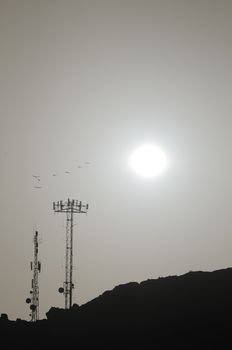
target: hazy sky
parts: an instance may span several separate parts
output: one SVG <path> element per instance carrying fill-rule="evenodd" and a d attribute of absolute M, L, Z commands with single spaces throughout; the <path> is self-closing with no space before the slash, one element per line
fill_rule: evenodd
<path fill-rule="evenodd" d="M 29 308 L 24 301 L 29 295 L 31 279 L 30 262 L 33 256 L 33 229 L 37 227 L 42 241 L 39 253 L 42 266 L 40 277 L 40 313 L 42 318 L 51 306 L 64 307 L 64 297 L 57 292 L 64 279 L 65 227 L 65 214 L 53 214 L 52 202 L 70 197 L 90 204 L 89 214 L 75 216 L 74 239 L 75 288 L 73 301 L 81 305 L 118 284 L 187 272 L 191 270 L 213 270 L 231 266 L 232 252 L 232 136 L 231 99 L 232 77 L 232 0 L 0 0 L 0 113 L 0 191 L 1 195 L 0 210 L 0 313 L 6 312 L 12 320 L 18 317 L 29 319 Z M 162 175 L 152 179 L 141 178 L 130 169 L 128 159 L 135 148 L 149 141 L 161 147 L 168 157 L 168 167 Z M 40 174 L 42 189 L 33 189 L 36 184 L 33 174 Z"/>

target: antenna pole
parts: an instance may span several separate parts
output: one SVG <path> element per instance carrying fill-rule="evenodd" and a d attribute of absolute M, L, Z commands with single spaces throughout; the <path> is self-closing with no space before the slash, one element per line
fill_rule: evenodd
<path fill-rule="evenodd" d="M 88 208 L 88 204 L 83 205 L 81 201 L 68 199 L 66 202 L 61 201 L 53 202 L 53 209 L 55 213 L 66 213 L 67 217 L 66 218 L 66 239 L 65 262 L 65 280 L 62 287 L 59 288 L 59 292 L 64 294 L 65 298 L 65 309 L 71 309 L 72 305 L 73 287 L 74 289 L 73 278 L 73 215 L 76 214 L 87 213 Z"/>
<path fill-rule="evenodd" d="M 31 312 L 30 317 L 31 315 L 31 322 L 35 322 L 39 320 L 39 274 L 41 270 L 41 263 L 38 259 L 38 244 L 39 246 L 38 237 L 38 231 L 35 231 L 33 239 L 34 247 L 34 259 L 32 263 L 31 261 L 31 269 L 33 272 L 33 278 L 31 282 L 31 292 L 30 290 L 31 297 L 26 299 L 26 303 L 30 304 L 30 308 Z"/>

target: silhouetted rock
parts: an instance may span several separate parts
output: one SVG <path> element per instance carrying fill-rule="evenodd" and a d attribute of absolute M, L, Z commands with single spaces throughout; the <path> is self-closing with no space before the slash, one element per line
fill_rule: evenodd
<path fill-rule="evenodd" d="M 8 315 L 6 313 L 2 313 L 1 316 L 1 320 L 3 320 L 7 321 L 8 319 Z"/>
<path fill-rule="evenodd" d="M 45 341 L 52 345 L 66 345 L 76 340 L 77 344 L 83 343 L 102 347 L 106 343 L 110 349 L 114 345 L 118 348 L 122 348 L 126 344 L 134 349 L 137 345 L 142 348 L 151 341 L 156 346 L 162 348 L 166 345 L 173 347 L 183 345 L 187 349 L 194 345 L 195 349 L 203 346 L 216 345 L 221 349 L 230 336 L 232 329 L 232 268 L 211 272 L 190 272 L 181 276 L 171 276 L 163 278 L 151 279 L 139 283 L 133 282 L 115 287 L 113 290 L 105 292 L 98 297 L 80 307 L 76 304 L 69 310 L 52 307 L 47 313 L 47 320 L 40 321 L 35 324 L 28 322 L 5 322 L 8 326 L 7 330 L 12 335 L 17 334 L 19 342 L 27 338 L 26 344 L 30 344 L 30 341 L 36 338 L 41 344 Z"/>

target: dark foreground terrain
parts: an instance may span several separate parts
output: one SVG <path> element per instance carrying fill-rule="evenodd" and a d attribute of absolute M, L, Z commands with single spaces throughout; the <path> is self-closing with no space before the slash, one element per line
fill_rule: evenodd
<path fill-rule="evenodd" d="M 157 349 L 190 348 L 199 349 L 214 346 L 218 349 L 232 349 L 232 268 L 210 272 L 190 272 L 181 276 L 174 276 L 149 280 L 139 283 L 130 283 L 118 286 L 111 291 L 107 291 L 97 298 L 80 307 L 75 305 L 69 310 L 51 308 L 47 313 L 47 319 L 34 323 L 23 321 L 8 321 L 3 314 L 0 320 L 1 342 L 6 342 L 3 348 L 44 348 L 48 347 L 57 348 L 68 348 L 72 345 L 72 349 L 103 348 L 132 349 L 136 348 L 143 349 Z"/>

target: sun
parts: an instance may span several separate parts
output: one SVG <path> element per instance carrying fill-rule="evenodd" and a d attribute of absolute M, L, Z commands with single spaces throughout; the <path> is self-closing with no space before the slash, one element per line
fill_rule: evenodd
<path fill-rule="evenodd" d="M 138 174 L 142 176 L 147 178 L 155 176 L 159 174 L 166 168 L 167 164 L 167 159 L 165 153 L 158 147 L 154 145 L 150 144 L 145 144 L 136 149 L 132 154 L 130 160 L 130 164 L 132 169 Z"/>

